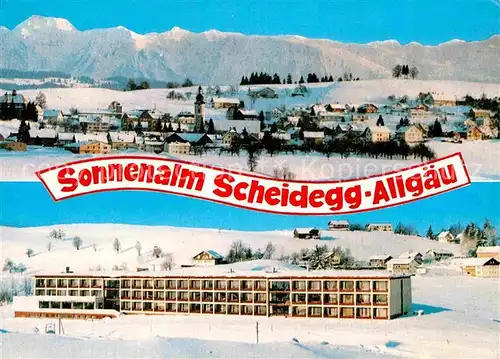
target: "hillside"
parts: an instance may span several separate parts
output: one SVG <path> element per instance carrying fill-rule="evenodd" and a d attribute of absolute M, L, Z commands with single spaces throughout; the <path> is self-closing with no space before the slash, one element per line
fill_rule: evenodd
<path fill-rule="evenodd" d="M 0 26 L 0 40 L 6 50 L 0 60 L 0 68 L 30 70 L 54 70 L 101 79 L 112 76 L 140 77 L 168 81 L 181 80 L 188 76 L 196 82 L 221 83 L 239 83 L 241 77 L 255 71 L 265 71 L 285 76 L 290 72 L 295 79 L 310 72 L 340 76 L 345 72 L 352 72 L 354 76 L 365 79 L 390 77 L 392 68 L 399 63 L 409 63 L 418 68 L 420 79 L 436 79 L 499 82 L 500 72 L 497 61 L 500 36 L 494 36 L 486 40 L 477 42 L 451 41 L 435 46 L 428 46 L 413 42 L 403 46 L 394 40 L 373 42 L 366 44 L 350 44 L 324 39 L 309 39 L 298 36 L 248 36 L 237 33 L 226 33 L 215 30 L 195 33 L 175 27 L 168 31 L 159 33 L 139 34 L 120 26 L 115 28 L 80 31 L 66 20 L 34 15 L 11 30 Z"/>
<path fill-rule="evenodd" d="M 50 270 L 59 271 L 70 265 L 75 270 L 87 270 L 91 267 L 100 267 L 105 270 L 111 270 L 114 265 L 126 264 L 128 269 L 134 269 L 139 263 L 160 266 L 161 260 L 151 260 L 151 252 L 154 246 L 159 246 L 165 253 L 172 253 L 176 264 L 188 264 L 193 256 L 204 250 L 211 249 L 225 255 L 233 241 L 241 240 L 255 249 L 263 249 L 270 240 L 276 246 L 276 256 L 286 255 L 304 248 L 310 248 L 318 244 L 325 244 L 330 247 L 337 246 L 348 248 L 357 260 L 366 260 L 373 254 L 388 254 L 395 256 L 407 251 L 419 251 L 423 254 L 430 248 L 445 249 L 458 254 L 460 245 L 443 243 L 417 237 L 378 232 L 334 232 L 322 231 L 322 236 L 334 240 L 293 240 L 292 231 L 248 232 L 208 229 L 197 229 L 160 226 L 141 226 L 106 224 L 76 224 L 47 227 L 17 228 L 0 227 L 2 239 L 2 261 L 8 258 L 26 265 L 29 271 Z M 51 253 L 47 251 L 48 236 L 52 229 L 63 229 L 69 240 L 52 242 L 54 247 Z M 71 239 L 75 236 L 80 236 L 83 240 L 82 250 L 78 251 L 73 247 Z M 113 250 L 113 239 L 118 237 L 123 251 L 117 255 Z M 138 259 L 135 247 L 136 241 L 140 241 L 144 254 Z M 27 248 L 32 248 L 36 255 L 28 259 L 25 253 Z M 92 248 L 95 243 L 97 251 Z"/>

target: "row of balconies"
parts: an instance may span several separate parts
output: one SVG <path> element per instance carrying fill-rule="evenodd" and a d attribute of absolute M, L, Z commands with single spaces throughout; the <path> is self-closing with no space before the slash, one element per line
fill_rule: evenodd
<path fill-rule="evenodd" d="M 388 301 L 387 294 L 340 294 L 340 296 L 336 294 L 298 294 L 294 293 L 291 297 L 290 304 L 306 304 L 345 305 L 387 305 Z"/>
<path fill-rule="evenodd" d="M 267 296 L 263 293 L 255 293 L 253 294 L 249 293 L 229 292 L 183 292 L 179 291 L 175 292 L 171 292 L 155 291 L 123 291 L 122 289 L 120 297 L 123 300 L 129 299 L 134 300 L 146 300 L 169 301 L 218 302 L 232 302 L 255 303 L 266 303 Z"/>
<path fill-rule="evenodd" d="M 186 279 L 178 280 L 121 280 L 121 289 L 168 289 L 173 290 L 177 289 L 186 290 L 230 290 L 253 291 L 267 291 L 267 282 L 264 280 L 258 280 L 254 281 L 248 280 L 190 280 Z"/>
<path fill-rule="evenodd" d="M 292 307 L 292 317 L 309 317 L 338 318 L 342 318 L 383 319 L 388 319 L 388 308 L 371 308 L 333 307 Z"/>
<path fill-rule="evenodd" d="M 121 311 L 138 312 L 172 313 L 212 314 L 247 315 L 267 315 L 267 307 L 263 305 L 242 305 L 210 304 L 188 303 L 172 303 L 132 302 L 121 302 Z"/>

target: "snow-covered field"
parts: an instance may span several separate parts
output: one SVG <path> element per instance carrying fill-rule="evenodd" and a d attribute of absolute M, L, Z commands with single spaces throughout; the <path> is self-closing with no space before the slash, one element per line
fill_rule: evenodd
<path fill-rule="evenodd" d="M 424 310 L 424 316 L 410 316 L 389 321 L 300 319 L 282 318 L 259 318 L 259 344 L 256 343 L 256 319 L 251 317 L 187 316 L 123 316 L 113 320 L 93 321 L 63 321 L 64 335 L 43 335 L 45 324 L 52 321 L 43 319 L 14 319 L 12 306 L 0 307 L 1 326 L 0 343 L 3 357 L 100 358 L 116 357 L 297 358 L 497 358 L 499 354 L 499 280 L 463 277 L 454 264 L 431 265 L 428 275 L 413 277 L 413 310 Z M 275 243 L 277 256 L 318 244 L 348 248 L 357 259 L 366 259 L 371 255 L 384 253 L 396 255 L 409 250 L 424 252 L 429 248 L 446 249 L 458 254 L 460 246 L 414 237 L 383 233 L 349 232 L 323 232 L 323 236 L 332 236 L 334 240 L 311 241 L 293 240 L 291 231 L 243 232 L 185 228 L 82 224 L 27 228 L 0 227 L 2 261 L 9 256 L 15 263 L 25 263 L 29 273 L 45 270 L 60 271 L 69 266 L 76 271 L 87 271 L 90 267 L 99 266 L 104 270 L 110 270 L 113 265 L 126 264 L 131 271 L 136 265 L 154 265 L 150 252 L 154 245 L 159 245 L 165 252 L 173 254 L 176 264 L 187 263 L 192 256 L 205 249 L 212 249 L 225 254 L 233 240 L 241 240 L 255 248 L 263 248 L 268 241 Z M 48 233 L 53 229 L 63 229 L 68 240 L 54 242 L 54 250 L 47 252 Z M 84 240 L 83 248 L 79 251 L 72 247 L 71 238 L 77 235 Z M 120 254 L 113 253 L 112 240 L 119 237 L 123 249 Z M 144 254 L 138 259 L 134 246 L 137 240 L 141 242 Z M 30 258 L 25 255 L 26 248 L 33 248 L 36 255 Z M 3 275 L 3 281 L 9 283 L 9 275 Z M 244 268 L 246 263 L 235 264 Z"/>
<path fill-rule="evenodd" d="M 372 254 L 388 254 L 395 256 L 407 251 L 419 251 L 423 254 L 429 249 L 445 249 L 459 254 L 459 245 L 438 242 L 419 237 L 379 232 L 336 232 L 322 231 L 322 238 L 335 238 L 331 240 L 294 240 L 292 231 L 248 232 L 211 229 L 198 229 L 161 226 L 147 226 L 104 224 L 76 224 L 45 227 L 15 228 L 11 227 L 0 227 L 2 242 L 2 261 L 8 257 L 27 266 L 29 271 L 50 270 L 58 271 L 69 265 L 76 270 L 87 270 L 91 267 L 99 267 L 110 271 L 114 265 L 126 264 L 130 270 L 141 264 L 155 264 L 159 267 L 161 260 L 152 260 L 150 253 L 156 244 L 166 253 L 172 253 L 177 264 L 189 264 L 192 257 L 203 250 L 211 249 L 225 255 L 233 241 L 240 240 L 249 245 L 254 249 L 263 249 L 270 240 L 275 245 L 277 257 L 305 248 L 311 248 L 318 244 L 326 244 L 331 247 L 338 246 L 350 249 L 353 256 L 359 260 L 367 260 Z M 48 236 L 52 229 L 61 229 L 66 233 L 68 240 L 53 242 L 54 249 L 50 252 L 47 251 Z M 83 240 L 82 249 L 78 251 L 73 247 L 71 238 L 78 236 Z M 113 250 L 113 238 L 119 238 L 123 249 L 118 255 Z M 138 258 L 134 247 L 137 241 L 141 242 L 144 254 L 141 258 Z M 32 248 L 36 255 L 28 259 L 25 253 L 27 248 Z M 93 248 L 95 243 L 97 251 Z"/>

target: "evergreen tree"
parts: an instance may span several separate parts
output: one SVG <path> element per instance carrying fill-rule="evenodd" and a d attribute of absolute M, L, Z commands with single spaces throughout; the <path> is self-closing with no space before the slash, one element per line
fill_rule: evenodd
<path fill-rule="evenodd" d="M 262 110 L 261 110 L 259 114 L 259 117 L 258 117 L 260 124 L 260 130 L 262 131 L 265 127 L 264 118 L 264 114 Z"/>
<path fill-rule="evenodd" d="M 433 226 L 429 226 L 428 231 L 427 229 L 426 237 L 433 240 L 436 238 L 433 232 L 432 227 Z"/>
<path fill-rule="evenodd" d="M 172 125 L 171 121 L 170 123 L 169 121 L 167 128 L 167 132 L 174 132 Z"/>
<path fill-rule="evenodd" d="M 210 118 L 208 123 L 208 127 L 207 132 L 209 134 L 215 134 L 215 130 L 214 123 L 212 118 Z"/>
<path fill-rule="evenodd" d="M 305 82 L 303 76 L 301 76 L 299 82 L 299 84 L 303 84 Z"/>
<path fill-rule="evenodd" d="M 292 84 L 292 77 L 290 73 L 287 75 L 287 84 Z"/>
<path fill-rule="evenodd" d="M 376 125 L 377 126 L 384 126 L 384 121 L 381 115 L 380 114 L 377 120 Z"/>
<path fill-rule="evenodd" d="M 179 121 L 178 126 L 176 132 L 178 133 L 182 132 L 181 127 L 181 125 Z"/>
<path fill-rule="evenodd" d="M 331 74 L 328 80 L 328 82 L 334 82 L 333 76 Z"/>
<path fill-rule="evenodd" d="M 205 121 L 200 121 L 200 125 L 198 131 L 198 133 L 205 133 L 204 122 Z"/>
<path fill-rule="evenodd" d="M 158 118 L 155 123 L 155 131 L 157 132 L 161 132 L 162 128 L 161 120 L 162 119 Z"/>
<path fill-rule="evenodd" d="M 17 139 L 19 142 L 28 143 L 30 139 L 29 129 L 29 125 L 27 125 L 25 120 L 23 119 L 22 119 L 19 127 L 17 135 Z"/>
<path fill-rule="evenodd" d="M 278 129 L 277 130 L 277 126 L 276 122 L 275 122 L 271 124 L 270 128 L 270 132 L 272 133 L 276 133 Z"/>

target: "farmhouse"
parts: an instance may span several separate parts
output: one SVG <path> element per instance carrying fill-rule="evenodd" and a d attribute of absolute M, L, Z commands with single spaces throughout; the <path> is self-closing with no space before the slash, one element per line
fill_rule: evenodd
<path fill-rule="evenodd" d="M 494 114 L 493 112 L 489 110 L 473 108 L 472 110 L 474 114 L 475 118 L 481 118 L 479 117 L 486 118 L 492 118 Z"/>
<path fill-rule="evenodd" d="M 320 239 L 320 232 L 318 229 L 312 228 L 296 228 L 293 233 L 294 234 L 294 238 L 303 239 Z"/>
<path fill-rule="evenodd" d="M 250 134 L 259 134 L 260 130 L 260 122 L 252 119 L 248 120 L 235 120 L 219 119 L 213 121 L 215 131 L 220 132 L 225 132 L 229 131 L 234 128 L 239 134 L 245 129 Z"/>
<path fill-rule="evenodd" d="M 424 135 L 421 129 L 415 125 L 412 125 L 408 126 L 403 126 L 397 129 L 396 132 L 396 139 L 400 140 L 404 140 L 407 143 L 414 143 L 423 141 L 424 137 Z"/>
<path fill-rule="evenodd" d="M 500 260 L 500 246 L 488 246 L 486 247 L 478 247 L 476 253 L 477 257 L 480 258 L 494 258 L 498 260 Z"/>
<path fill-rule="evenodd" d="M 234 129 L 224 134 L 222 138 L 222 147 L 228 148 L 232 146 L 240 137 L 240 136 Z"/>
<path fill-rule="evenodd" d="M 456 100 L 453 96 L 448 95 L 444 93 L 432 93 L 433 100 L 435 106 L 455 106 L 457 105 Z"/>
<path fill-rule="evenodd" d="M 87 141 L 85 142 L 77 142 L 68 144 L 64 146 L 65 149 L 77 154 L 106 154 L 111 152 L 111 146 L 107 143 L 96 141 Z"/>
<path fill-rule="evenodd" d="M 225 257 L 213 250 L 206 250 L 199 253 L 193 257 L 193 261 L 195 265 L 202 266 L 209 266 L 221 264 L 223 263 L 224 258 Z"/>
<path fill-rule="evenodd" d="M 386 268 L 386 266 L 387 262 L 393 258 L 392 256 L 384 254 L 385 255 L 375 255 L 370 257 L 369 260 L 369 264 L 371 267 L 378 268 Z"/>
<path fill-rule="evenodd" d="M 358 107 L 358 113 L 376 113 L 378 109 L 374 104 L 368 103 L 370 104 L 363 104 Z"/>
<path fill-rule="evenodd" d="M 43 115 L 43 121 L 47 123 L 54 124 L 55 124 L 59 123 L 63 121 L 63 113 L 61 110 L 53 109 L 45 109 Z"/>
<path fill-rule="evenodd" d="M 305 131 L 304 130 L 303 135 L 304 142 L 307 142 L 311 144 L 321 144 L 324 140 L 325 135 L 323 131 Z"/>
<path fill-rule="evenodd" d="M 393 231 L 392 224 L 388 223 L 373 223 L 371 224 L 367 224 L 365 227 L 367 231 L 387 231 L 391 232 Z"/>
<path fill-rule="evenodd" d="M 462 265 L 462 270 L 463 274 L 470 276 L 477 277 L 500 277 L 500 263 L 498 259 L 492 258 L 487 258 L 481 257 L 479 258 L 468 258 L 463 260 Z"/>
<path fill-rule="evenodd" d="M 449 252 L 450 251 L 442 250 L 431 249 L 426 252 L 426 257 L 436 261 L 439 261 L 445 259 L 451 258 L 454 256 L 453 253 Z"/>
<path fill-rule="evenodd" d="M 393 258 L 395 259 L 390 259 L 386 264 L 388 272 L 389 271 L 395 273 L 401 273 L 410 274 L 415 273 L 416 269 L 419 265 L 421 263 L 418 263 L 415 259 L 409 258 Z"/>
<path fill-rule="evenodd" d="M 111 145 L 113 149 L 118 149 L 116 150 L 123 149 L 136 148 L 137 146 L 136 140 L 136 136 L 135 132 L 108 132 L 108 141 Z"/>
<path fill-rule="evenodd" d="M 401 258 L 405 258 L 414 259 L 418 264 L 422 264 L 423 260 L 423 256 L 421 253 L 417 252 L 404 252 L 398 257 Z"/>
<path fill-rule="evenodd" d="M 232 120 L 238 120 L 242 121 L 244 120 L 248 121 L 249 120 L 258 120 L 258 113 L 254 110 L 249 110 L 239 109 L 234 112 L 234 114 Z"/>
<path fill-rule="evenodd" d="M 28 144 L 33 145 L 50 146 L 54 146 L 56 142 L 57 138 L 57 133 L 56 131 L 52 129 L 47 129 L 46 128 L 39 130 L 33 129 L 29 130 L 30 136 L 30 140 Z"/>
<path fill-rule="evenodd" d="M 169 143 L 165 143 L 164 148 L 165 152 L 169 153 L 170 154 L 189 154 L 191 146 L 189 142 L 171 142 Z"/>
<path fill-rule="evenodd" d="M 337 103 L 335 104 L 328 104 L 324 107 L 326 111 L 330 112 L 345 113 L 346 111 L 347 110 L 345 105 L 342 105 Z"/>
<path fill-rule="evenodd" d="M 345 231 L 349 230 L 349 222 L 345 220 L 338 220 L 336 221 L 332 220 L 328 222 L 328 226 L 331 231 Z"/>
<path fill-rule="evenodd" d="M 1 98 L 1 102 L 7 104 L 9 106 L 13 105 L 16 113 L 16 117 L 21 117 L 22 113 L 23 110 L 27 102 L 25 97 L 21 94 L 17 93 L 18 92 L 14 89 L 11 93 L 5 92 L 4 96 Z"/>
<path fill-rule="evenodd" d="M 451 243 L 455 243 L 456 241 L 456 239 L 454 235 L 448 231 L 443 231 L 438 234 L 437 239 L 440 242 Z"/>
<path fill-rule="evenodd" d="M 297 267 L 292 269 L 263 266 L 258 260 L 252 270 L 241 271 L 232 269 L 232 265 L 222 265 L 200 268 L 194 267 L 164 272 L 147 271 L 127 273 L 114 272 L 62 273 L 40 273 L 35 275 L 34 297 L 15 297 L 14 306 L 15 317 L 83 319 L 114 318 L 121 314 L 192 315 L 232 315 L 272 317 L 284 317 L 380 319 L 393 319 L 410 312 L 412 299 L 411 276 L 402 274 L 392 274 L 381 271 L 343 271 L 339 270 L 309 271 Z"/>
<path fill-rule="evenodd" d="M 428 106 L 424 104 L 418 104 L 420 105 L 414 107 L 410 109 L 410 114 L 411 118 L 415 120 L 424 118 L 430 115 L 429 110 L 429 106 Z"/>
<path fill-rule="evenodd" d="M 239 99 L 235 98 L 214 97 L 213 99 L 212 97 L 211 104 L 212 108 L 217 109 L 224 109 L 228 108 L 232 106 L 238 106 L 240 103 Z"/>
<path fill-rule="evenodd" d="M 364 138 L 365 136 L 366 141 L 374 143 L 383 142 L 389 142 L 391 133 L 390 129 L 385 126 L 370 126 L 366 128 Z"/>
<path fill-rule="evenodd" d="M 253 91 L 249 89 L 248 93 L 249 97 L 260 98 L 278 98 L 278 94 L 276 91 L 269 87 L 265 87 L 265 88 Z"/>

